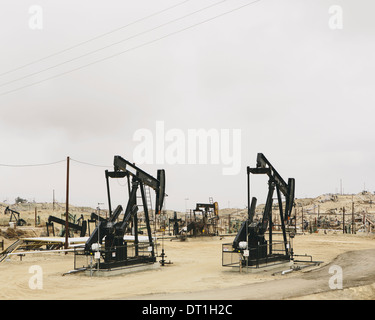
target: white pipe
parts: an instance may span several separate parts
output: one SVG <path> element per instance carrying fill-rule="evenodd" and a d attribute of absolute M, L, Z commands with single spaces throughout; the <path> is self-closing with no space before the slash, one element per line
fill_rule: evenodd
<path fill-rule="evenodd" d="M 51 250 L 44 250 L 28 251 L 24 251 L 16 253 L 17 252 L 12 253 L 8 253 L 7 256 L 12 255 L 18 255 L 40 253 L 48 253 L 63 252 L 80 251 L 84 250 L 83 248 L 81 249 L 69 249 Z"/>
<path fill-rule="evenodd" d="M 293 271 L 293 269 L 287 269 L 289 270 L 285 270 L 280 273 L 283 275 L 285 274 Z"/>

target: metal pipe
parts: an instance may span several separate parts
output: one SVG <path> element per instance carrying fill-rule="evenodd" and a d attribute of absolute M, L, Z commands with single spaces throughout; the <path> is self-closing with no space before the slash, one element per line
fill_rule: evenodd
<path fill-rule="evenodd" d="M 247 193 L 248 207 L 248 217 L 250 220 L 250 213 L 251 215 L 250 210 L 250 174 L 249 169 L 248 167 L 247 174 L 247 191 L 248 195 Z"/>
<path fill-rule="evenodd" d="M 105 170 L 106 183 L 107 191 L 108 203 L 109 213 L 109 217 L 113 216 L 112 215 L 111 199 L 110 194 L 110 188 L 109 183 L 108 170 Z"/>

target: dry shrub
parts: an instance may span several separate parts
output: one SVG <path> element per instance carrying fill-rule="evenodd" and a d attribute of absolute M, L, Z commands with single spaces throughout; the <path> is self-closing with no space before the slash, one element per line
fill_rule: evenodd
<path fill-rule="evenodd" d="M 18 229 L 11 228 L 7 228 L 6 230 L 1 232 L 1 236 L 2 236 L 7 239 L 16 239 L 24 235 L 25 235 L 25 231 Z"/>

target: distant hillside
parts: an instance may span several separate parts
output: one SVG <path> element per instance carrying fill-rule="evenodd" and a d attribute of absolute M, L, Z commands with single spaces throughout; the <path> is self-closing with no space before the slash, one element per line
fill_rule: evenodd
<path fill-rule="evenodd" d="M 313 198 L 305 198 L 295 199 L 295 210 L 299 216 L 303 210 L 304 215 L 315 214 L 334 214 L 338 215 L 342 214 L 344 207 L 347 214 L 351 213 L 354 202 L 354 209 L 356 214 L 368 213 L 369 214 L 375 214 L 375 195 L 368 192 L 362 192 L 352 195 L 326 194 Z M 0 225 L 8 225 L 10 216 L 3 213 L 8 204 L 10 208 L 20 213 L 20 217 L 26 221 L 28 225 L 34 225 L 35 221 L 35 209 L 42 224 L 45 224 L 49 215 L 60 217 L 65 213 L 65 203 L 47 203 L 25 202 L 27 203 L 12 204 L 0 203 Z M 219 209 L 219 216 L 226 219 L 229 215 L 235 219 L 244 220 L 247 215 L 247 209 L 229 208 Z M 75 215 L 78 219 L 82 214 L 86 220 L 93 213 L 98 211 L 93 208 L 70 205 L 69 210 L 70 214 Z M 264 208 L 264 204 L 259 204 L 256 209 L 257 215 L 262 214 Z M 167 218 L 172 218 L 174 214 L 174 209 L 165 211 Z M 177 216 L 184 219 L 187 214 L 184 212 L 177 212 Z M 108 210 L 101 210 L 101 215 L 104 216 L 108 215 Z M 277 203 L 275 200 L 274 205 L 274 209 L 277 213 Z"/>

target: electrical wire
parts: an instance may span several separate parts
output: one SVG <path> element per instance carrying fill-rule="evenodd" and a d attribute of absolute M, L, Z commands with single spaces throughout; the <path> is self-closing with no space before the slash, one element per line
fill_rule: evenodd
<path fill-rule="evenodd" d="M 111 34 L 140 22 L 148 19 L 170 10 L 191 1 L 192 0 L 186 0 L 179 3 L 159 11 L 139 19 L 132 22 L 128 24 L 99 35 L 87 40 L 57 52 L 53 53 L 49 55 L 39 59 L 10 70 L 2 73 L 0 73 L 0 76 L 2 76 L 16 71 L 45 60 L 60 54 L 71 50 L 93 41 L 104 37 Z"/>
<path fill-rule="evenodd" d="M 92 62 L 73 69 L 67 71 L 41 80 L 24 86 L 1 93 L 0 96 L 2 96 L 36 85 L 59 77 L 79 70 L 84 68 L 113 58 L 126 53 L 143 47 L 156 42 L 198 26 L 234 12 L 261 1 L 263 0 L 256 0 L 240 6 L 215 16 L 199 22 L 189 26 L 176 31 L 172 32 L 160 37 L 155 39 L 133 47 L 128 49 L 106 57 L 97 60 Z"/>
<path fill-rule="evenodd" d="M 77 160 L 70 158 L 70 160 L 81 164 L 92 166 L 99 167 L 108 168 L 112 168 L 112 166 L 108 166 L 95 164 L 90 163 Z"/>
<path fill-rule="evenodd" d="M 77 160 L 70 158 L 70 160 L 71 160 L 78 163 L 91 166 L 107 168 L 113 168 L 113 166 L 107 166 L 95 164 L 90 163 Z M 128 185 L 125 181 L 125 184 L 122 184 L 118 181 L 121 179 L 115 179 L 118 185 L 122 187 L 126 187 Z"/>
<path fill-rule="evenodd" d="M 5 82 L 0 85 L 2 87 L 21 80 L 34 76 L 47 71 L 63 65 L 74 61 L 93 54 L 119 44 L 146 34 L 173 23 L 203 11 L 218 5 L 229 0 L 220 0 L 220 1 L 200 9 L 190 13 L 183 16 L 161 24 L 157 26 L 141 32 L 127 38 L 125 38 L 113 43 L 86 53 L 79 56 L 62 62 L 39 71 L 34 72 L 16 79 Z"/>
<path fill-rule="evenodd" d="M 4 164 L 0 163 L 0 167 L 34 167 L 47 166 L 56 164 L 68 161 L 65 159 L 63 160 L 48 163 L 30 164 Z M 70 160 L 81 164 L 98 167 L 108 168 L 112 168 L 112 166 L 108 166 L 95 164 L 77 160 L 75 159 L 70 158 Z"/>
<path fill-rule="evenodd" d="M 67 160 L 65 159 L 66 160 L 62 160 L 54 162 L 47 163 L 35 164 L 4 164 L 0 164 L 0 166 L 5 167 L 30 167 L 47 166 L 52 165 L 64 162 Z"/>

